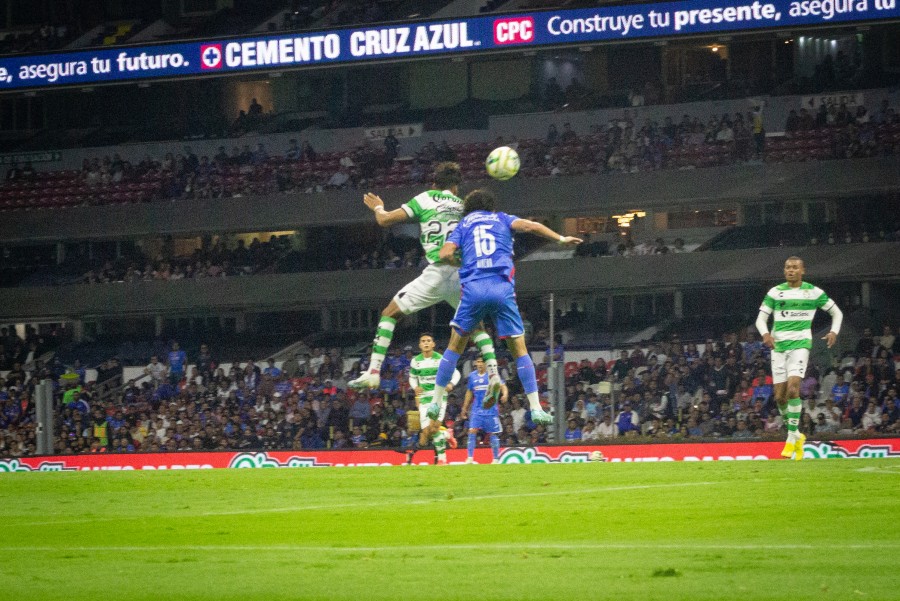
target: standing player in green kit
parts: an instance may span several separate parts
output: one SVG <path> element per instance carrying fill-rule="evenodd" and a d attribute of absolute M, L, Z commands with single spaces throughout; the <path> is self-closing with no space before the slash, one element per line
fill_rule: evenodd
<path fill-rule="evenodd" d="M 805 375 L 812 346 L 812 322 L 817 308 L 828 312 L 832 319 L 830 330 L 824 338 L 829 349 L 834 345 L 841 326 L 843 315 L 835 303 L 820 288 L 802 280 L 805 270 L 803 259 L 793 256 L 785 260 L 784 271 L 786 282 L 772 288 L 766 294 L 756 321 L 756 326 L 763 338 L 764 344 L 771 349 L 771 361 L 775 400 L 787 426 L 788 434 L 782 456 L 789 459 L 792 455 L 798 461 L 803 459 L 803 448 L 806 438 L 798 429 L 802 411 L 802 401 L 800 397 L 800 384 Z M 774 318 L 772 332 L 767 328 L 770 314 Z"/>

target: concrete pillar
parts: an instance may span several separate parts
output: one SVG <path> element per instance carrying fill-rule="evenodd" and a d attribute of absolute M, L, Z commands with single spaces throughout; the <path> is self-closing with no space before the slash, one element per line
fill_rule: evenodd
<path fill-rule="evenodd" d="M 871 283 L 867 281 L 861 283 L 861 306 L 866 309 L 871 309 Z"/>
<path fill-rule="evenodd" d="M 326 307 L 321 309 L 321 327 L 322 331 L 329 331 L 332 327 L 331 322 L 331 318 L 330 309 Z"/>
<path fill-rule="evenodd" d="M 84 338 L 84 324 L 83 320 L 76 320 L 72 322 L 72 333 L 74 342 L 82 342 Z"/>
<path fill-rule="evenodd" d="M 673 311 L 676 319 L 683 319 L 684 315 L 683 308 L 683 293 L 680 289 L 673 292 Z"/>
<path fill-rule="evenodd" d="M 155 336 L 159 337 L 162 335 L 164 327 L 164 320 L 162 315 L 156 315 L 154 318 L 154 328 Z"/>
<path fill-rule="evenodd" d="M 607 325 L 612 325 L 614 320 L 614 297 L 610 295 L 607 298 L 607 310 L 606 321 Z"/>
<path fill-rule="evenodd" d="M 244 333 L 247 329 L 247 314 L 242 312 L 235 315 L 235 333 Z"/>
<path fill-rule="evenodd" d="M 66 253 L 65 250 L 65 244 L 59 241 L 56 245 L 56 264 L 58 265 L 62 264 L 65 260 Z"/>

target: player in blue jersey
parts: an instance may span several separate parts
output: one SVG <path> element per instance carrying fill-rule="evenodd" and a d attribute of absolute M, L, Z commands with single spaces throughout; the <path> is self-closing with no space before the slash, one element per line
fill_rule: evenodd
<path fill-rule="evenodd" d="M 428 410 L 429 417 L 438 416 L 445 401 L 445 391 L 470 335 L 486 316 L 494 320 L 498 336 L 506 341 L 508 347 L 516 361 L 517 372 L 529 402 L 532 421 L 537 424 L 552 424 L 552 417 L 541 408 L 534 365 L 526 347 L 523 324 L 515 298 L 513 251 L 514 232 L 532 233 L 567 246 L 580 244 L 582 239 L 559 234 L 539 223 L 495 211 L 495 196 L 487 190 L 475 190 L 466 196 L 462 220 L 449 236 L 440 251 L 441 261 L 452 261 L 461 250 L 459 275 L 462 287 L 462 298 L 451 324 L 452 328 L 450 341 L 438 367 L 432 404 Z"/>
<path fill-rule="evenodd" d="M 494 399 L 487 394 L 489 386 L 489 378 L 483 358 L 479 356 L 474 360 L 474 369 L 469 376 L 462 411 L 460 415 L 460 419 L 468 419 L 468 456 L 465 463 L 474 464 L 474 455 L 478 430 L 490 434 L 490 443 L 493 455 L 493 463 L 499 463 L 499 434 L 502 430 L 498 407 Z M 505 403 L 508 398 L 508 390 L 505 385 L 501 385 L 500 400 Z"/>

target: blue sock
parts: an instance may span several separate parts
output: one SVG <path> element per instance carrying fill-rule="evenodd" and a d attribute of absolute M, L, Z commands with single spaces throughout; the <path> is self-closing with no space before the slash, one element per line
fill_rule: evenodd
<path fill-rule="evenodd" d="M 439 364 L 436 376 L 435 385 L 445 387 L 450 383 L 457 365 L 460 355 L 453 351 L 448 349 L 443 353 L 442 358 Z"/>
<path fill-rule="evenodd" d="M 498 434 L 491 434 L 490 439 L 490 443 L 494 459 L 499 459 L 499 449 L 500 443 Z"/>
<path fill-rule="evenodd" d="M 472 433 L 468 433 L 468 443 L 467 448 L 469 457 L 473 457 L 476 444 L 476 434 Z"/>
<path fill-rule="evenodd" d="M 534 365 L 530 355 L 526 354 L 516 359 L 517 370 L 518 376 L 523 386 L 525 394 L 536 393 L 538 389 Z"/>

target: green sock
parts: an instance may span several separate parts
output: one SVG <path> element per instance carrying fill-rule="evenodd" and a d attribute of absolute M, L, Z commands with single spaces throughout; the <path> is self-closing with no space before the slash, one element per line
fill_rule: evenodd
<path fill-rule="evenodd" d="M 447 442 L 446 437 L 442 431 L 440 431 L 434 435 L 432 439 L 436 455 L 439 460 L 441 460 L 445 457 L 445 453 L 447 446 Z"/>
<path fill-rule="evenodd" d="M 382 365 L 393 336 L 396 323 L 396 319 L 384 316 L 381 316 L 378 327 L 371 354 L 369 372 L 380 374 Z"/>
<path fill-rule="evenodd" d="M 487 373 L 491 377 L 498 375 L 498 368 L 495 351 L 491 337 L 485 332 L 481 331 L 476 334 L 473 339 L 481 354 L 484 359 Z"/>
<path fill-rule="evenodd" d="M 785 420 L 788 433 L 788 440 L 792 441 L 796 440 L 802 411 L 802 401 L 798 398 L 788 400 L 787 407 L 785 414 L 786 420 Z"/>

